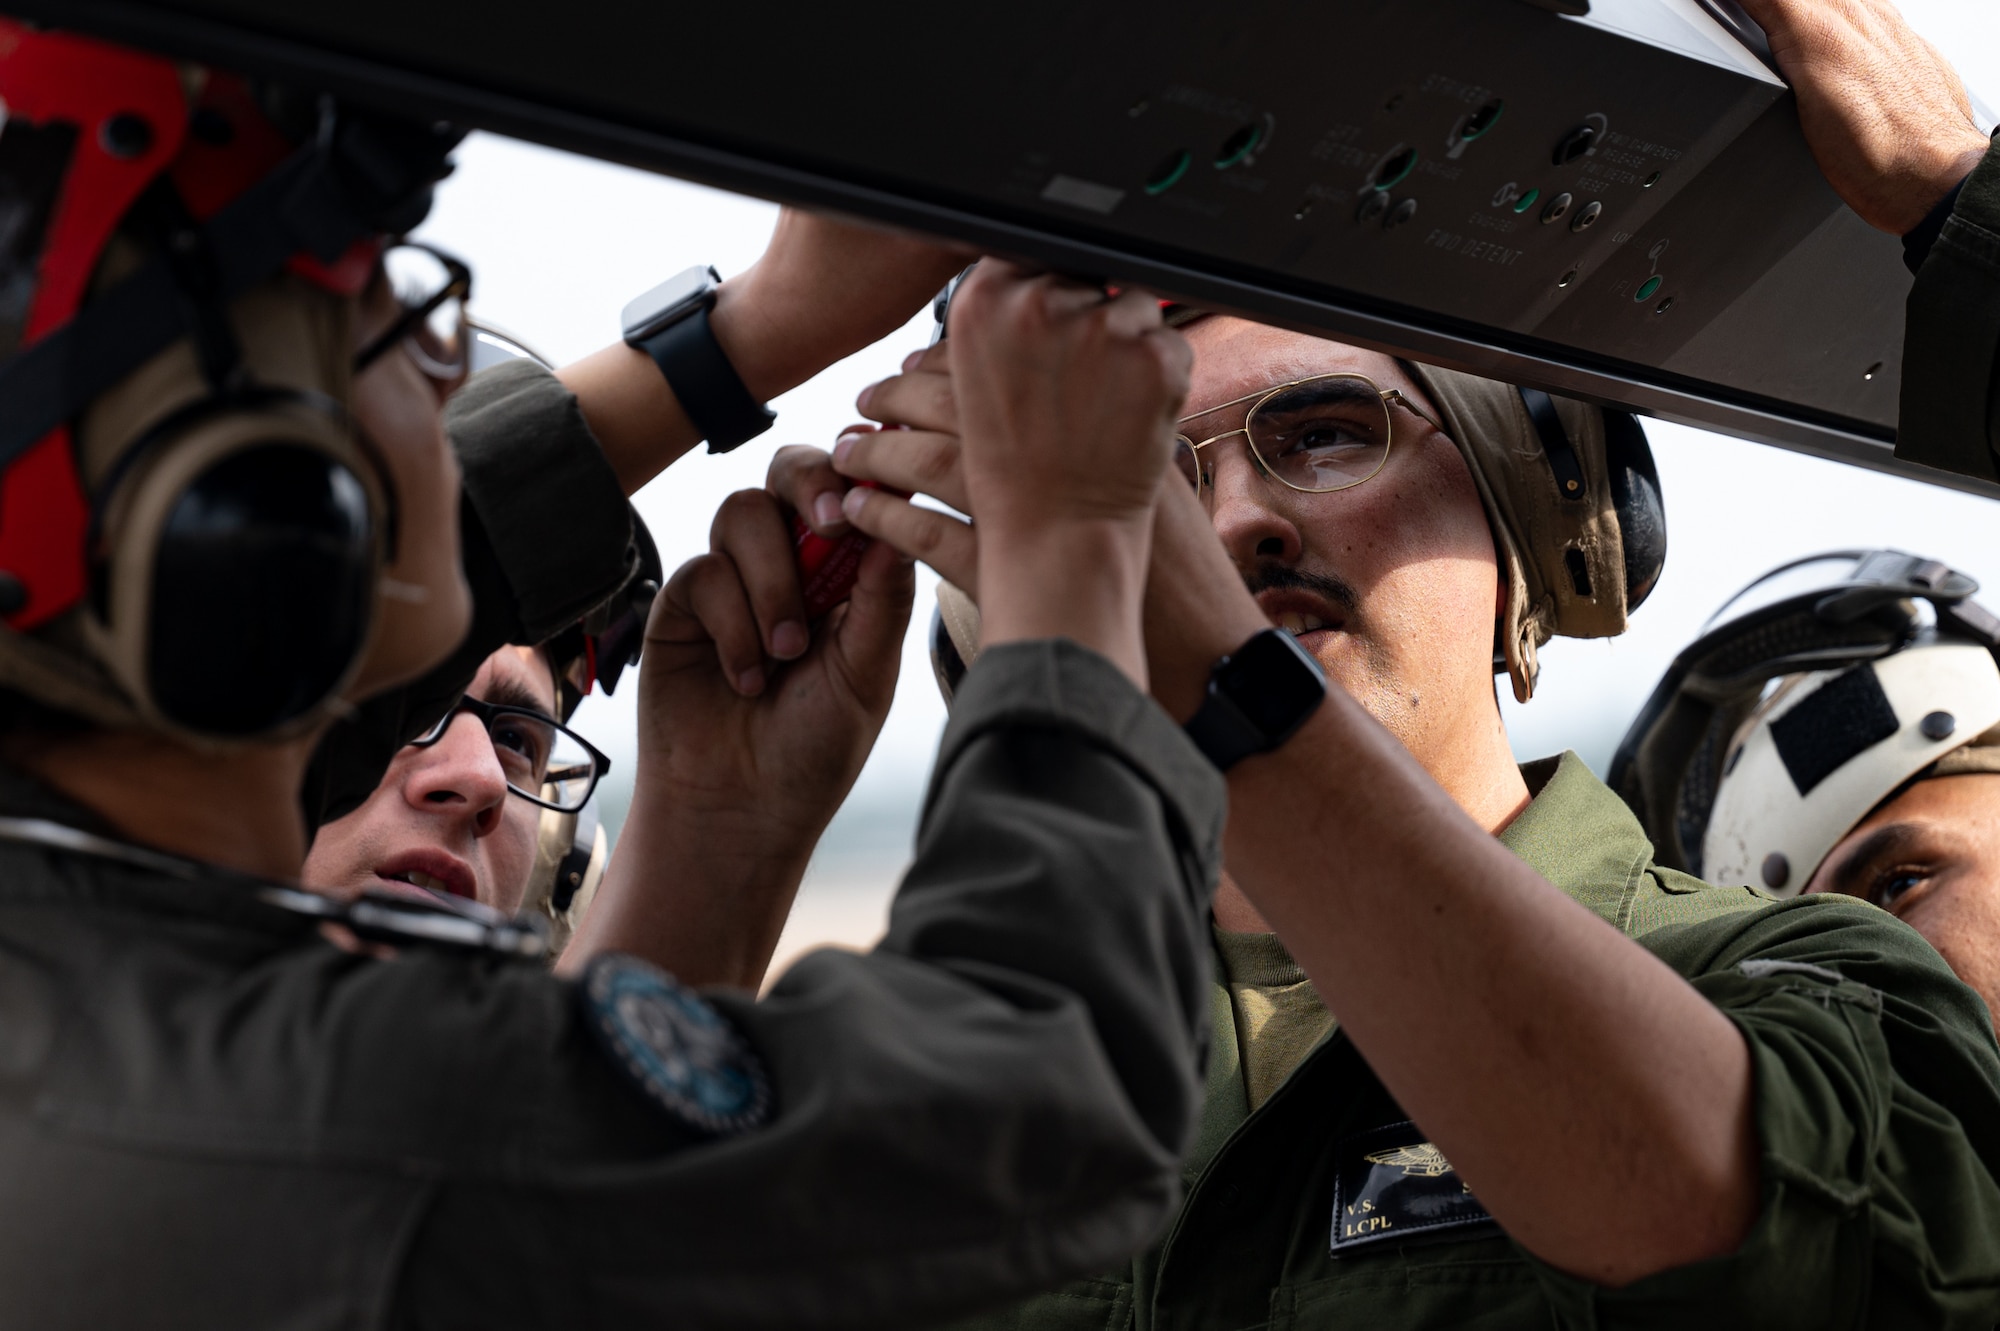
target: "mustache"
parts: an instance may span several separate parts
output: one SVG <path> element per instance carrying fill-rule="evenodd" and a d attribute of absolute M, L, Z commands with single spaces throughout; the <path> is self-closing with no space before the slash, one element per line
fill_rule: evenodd
<path fill-rule="evenodd" d="M 1313 593 L 1338 606 L 1351 616 L 1358 610 L 1358 595 L 1350 585 L 1336 576 L 1303 571 L 1280 564 L 1268 563 L 1259 565 L 1244 575 L 1244 583 L 1247 591 L 1254 596 L 1266 590 L 1297 590 Z"/>

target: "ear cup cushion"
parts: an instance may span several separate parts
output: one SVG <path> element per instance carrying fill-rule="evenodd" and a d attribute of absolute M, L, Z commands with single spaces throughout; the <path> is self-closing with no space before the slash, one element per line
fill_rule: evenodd
<path fill-rule="evenodd" d="M 366 646 L 376 586 L 376 546 L 365 488 L 353 472 L 319 450 L 278 443 L 232 453 L 211 466 L 182 491 L 157 532 L 144 663 L 155 708 L 175 726 L 227 738 L 267 733 L 315 710 L 341 685 Z"/>
<path fill-rule="evenodd" d="M 216 400 L 137 447 L 98 505 L 93 620 L 87 625 L 97 653 L 145 718 L 192 738 L 229 741 L 272 737 L 313 723 L 353 676 L 370 642 L 383 552 L 383 501 L 374 470 L 352 442 L 336 408 L 305 394 L 264 394 L 251 401 Z"/>
<path fill-rule="evenodd" d="M 1606 460 L 1611 500 L 1618 519 L 1623 558 L 1627 612 L 1637 609 L 1655 588 L 1663 570 L 1668 545 L 1662 493 L 1653 456 L 1643 430 L 1636 418 L 1627 412 L 1604 411 Z"/>

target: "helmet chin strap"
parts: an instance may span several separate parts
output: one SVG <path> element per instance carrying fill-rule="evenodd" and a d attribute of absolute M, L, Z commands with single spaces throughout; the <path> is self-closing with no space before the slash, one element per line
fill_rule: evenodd
<path fill-rule="evenodd" d="M 244 385 L 242 347 L 228 316 L 226 302 L 219 297 L 218 266 L 206 237 L 170 178 L 163 176 L 156 179 L 141 196 L 133 210 L 133 218 L 145 226 L 172 275 L 198 365 L 211 393 L 222 396 Z"/>

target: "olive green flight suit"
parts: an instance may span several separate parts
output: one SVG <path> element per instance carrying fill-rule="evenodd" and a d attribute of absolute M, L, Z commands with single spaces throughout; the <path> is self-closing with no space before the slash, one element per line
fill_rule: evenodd
<path fill-rule="evenodd" d="M 1896 456 L 1906 460 L 1976 478 L 2000 482 L 2000 147 L 1994 148 L 1966 182 L 1951 215 L 1921 266 L 1907 304 Z"/>
<path fill-rule="evenodd" d="M 1837 895 L 1774 903 L 1748 889 L 1718 889 L 1652 864 L 1650 846 L 1633 816 L 1572 754 L 1525 768 L 1536 797 L 1501 840 L 1545 876 L 1685 976 L 1740 1027 L 1753 1052 L 1763 1185 L 1762 1215 L 1738 1253 L 1606 1291 L 1552 1269 L 1509 1241 L 1388 1095 L 1352 1043 L 1337 1027 L 1253 1113 L 1236 1034 L 1244 1008 L 1219 979 L 1211 995 L 1215 1038 L 1204 1127 L 1185 1168 L 1190 1196 L 1164 1241 L 1128 1267 L 962 1325 L 1057 1331 L 1110 1328 L 1186 1331 L 1248 1331 L 1252 1328 L 1427 1329 L 1913 1327 L 1992 1327 L 2000 1317 L 2000 1189 L 1985 1161 L 2000 1161 L 2000 1057 L 1984 1007 L 1916 933 L 1870 905 Z M 1560 1158 L 1533 1163 L 1559 1174 L 1570 1166 Z"/>
<path fill-rule="evenodd" d="M 393 1328 L 888 1327 L 1032 1290 L 1122 1259 L 1155 1237 L 1180 1198 L 1179 1161 L 1198 1124 L 1207 1017 L 1206 914 L 1224 810 L 1221 778 L 1170 720 L 1105 660 L 1064 641 L 996 647 L 967 675 L 941 748 L 913 863 L 876 953 L 816 952 L 795 965 L 761 1002 L 742 992 L 708 994 L 763 1059 L 777 1106 L 767 1125 L 704 1143 L 627 1081 L 586 1030 L 574 986 L 531 961 L 414 947 L 384 961 L 335 949 L 308 919 L 259 902 L 252 883 L 212 870 L 189 877 L 0 838 L 0 1327 L 50 1331 Z M 93 815 L 0 768 L 0 814 L 105 831 Z"/>
<path fill-rule="evenodd" d="M 193 878 L 0 837 L 0 1327 L 8 1331 L 507 1328 L 896 1326 L 1030 1291 L 1122 1259 L 1155 1237 L 1180 1198 L 1179 1160 L 1198 1124 L 1207 1023 L 1205 922 L 1223 819 L 1223 782 L 1177 726 L 1106 661 L 1071 644 L 1044 641 L 988 651 L 967 678 L 942 742 L 911 867 L 876 953 L 817 952 L 795 965 L 760 1003 L 739 992 L 706 995 L 762 1058 L 776 1106 L 766 1126 L 704 1142 L 628 1080 L 589 1033 L 575 987 L 533 961 L 413 946 L 384 961 L 336 950 L 309 920 L 256 899 L 257 884 L 195 865 Z M 556 633 L 620 588 L 632 568 L 626 501 L 567 389 L 525 362 L 481 374 L 453 400 L 446 422 L 464 471 L 464 561 L 476 608 L 468 642 L 424 681 L 366 705 L 323 744 L 306 798 L 309 818 L 336 817 L 368 795 L 397 749 L 445 711 L 494 647 Z M 95 815 L 0 767 L 0 818 L 40 819 L 112 836 Z"/>

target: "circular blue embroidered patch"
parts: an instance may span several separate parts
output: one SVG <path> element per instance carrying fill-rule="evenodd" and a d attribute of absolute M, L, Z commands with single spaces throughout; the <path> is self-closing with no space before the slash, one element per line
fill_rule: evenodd
<path fill-rule="evenodd" d="M 608 953 L 589 964 L 579 987 L 586 1020 L 616 1064 L 634 1081 L 641 1091 L 689 1127 L 710 1136 L 731 1135 L 764 1125 L 771 1113 L 772 1095 L 763 1063 L 732 1023 L 709 1003 L 656 966 L 630 956 Z"/>

